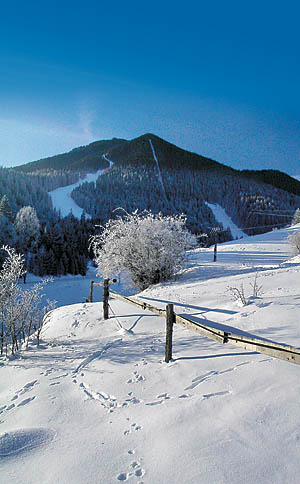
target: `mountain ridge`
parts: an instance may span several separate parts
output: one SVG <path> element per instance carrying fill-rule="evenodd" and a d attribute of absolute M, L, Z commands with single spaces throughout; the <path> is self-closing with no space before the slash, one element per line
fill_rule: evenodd
<path fill-rule="evenodd" d="M 96 171 L 108 166 L 102 155 L 108 153 L 109 157 L 117 164 L 124 164 L 129 163 L 137 167 L 142 164 L 149 165 L 153 164 L 153 156 L 148 139 L 153 140 L 161 165 L 170 168 L 183 168 L 207 171 L 216 171 L 220 173 L 244 177 L 268 184 L 300 196 L 300 180 L 278 170 L 267 169 L 257 170 L 242 169 L 238 170 L 212 159 L 179 147 L 152 133 L 146 133 L 131 140 L 116 138 L 95 141 L 87 145 L 77 147 L 68 152 L 59 154 L 33 161 L 14 167 L 13 170 L 26 173 L 39 172 L 53 169 L 58 170 L 67 170 L 78 172 Z"/>

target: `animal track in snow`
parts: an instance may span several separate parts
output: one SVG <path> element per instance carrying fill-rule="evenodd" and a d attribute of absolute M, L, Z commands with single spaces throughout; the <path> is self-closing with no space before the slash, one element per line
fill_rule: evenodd
<path fill-rule="evenodd" d="M 138 383 L 145 380 L 145 377 L 141 375 L 139 375 L 137 371 L 134 371 L 133 373 L 133 377 L 129 379 L 128 379 L 126 383 L 130 384 L 134 383 Z"/>
<path fill-rule="evenodd" d="M 68 373 L 63 373 L 65 374 L 59 375 L 48 379 L 50 380 L 54 380 L 64 378 L 68 376 Z"/>
<path fill-rule="evenodd" d="M 193 389 L 201 383 L 205 381 L 218 373 L 217 371 L 211 371 L 206 374 L 202 375 L 201 375 L 197 377 L 192 380 L 192 384 L 185 388 L 184 391 Z"/>
<path fill-rule="evenodd" d="M 124 431 L 123 434 L 124 435 L 126 436 L 130 434 L 131 432 L 138 431 L 142 430 L 143 427 L 140 425 L 135 424 L 137 423 L 133 423 L 131 426 L 131 428 Z"/>
<path fill-rule="evenodd" d="M 231 367 L 227 369 L 218 371 L 218 370 L 209 371 L 209 372 L 203 375 L 199 375 L 199 376 L 194 378 L 192 381 L 191 385 L 190 385 L 183 390 L 187 391 L 185 390 L 191 390 L 193 389 L 200 384 L 205 381 L 212 378 L 214 376 L 215 376 L 230 372 L 235 371 L 238 367 L 250 364 L 250 362 L 242 362 L 233 367 Z"/>
<path fill-rule="evenodd" d="M 16 406 L 19 407 L 26 405 L 30 402 L 34 400 L 36 397 L 34 396 L 26 399 L 25 399 Z"/>
<path fill-rule="evenodd" d="M 230 393 L 229 391 L 219 391 L 221 392 L 217 392 L 208 394 L 205 394 L 201 397 L 204 399 L 208 399 L 212 397 L 218 396 L 222 396 L 227 394 L 231 394 Z"/>
<path fill-rule="evenodd" d="M 127 474 L 122 472 L 123 473 L 120 473 L 117 477 L 116 476 L 117 480 L 122 481 L 126 481 L 128 479 L 128 475 Z"/>
<path fill-rule="evenodd" d="M 156 396 L 156 398 L 160 400 L 158 400 L 151 402 L 145 403 L 145 405 L 149 406 L 153 406 L 158 405 L 164 403 L 165 400 L 169 400 L 171 398 L 167 393 L 163 393 Z"/>
<path fill-rule="evenodd" d="M 38 380 L 33 380 L 33 381 L 26 384 L 24 386 L 21 390 L 18 391 L 19 395 L 22 395 L 31 390 L 32 390 L 33 387 L 37 384 L 39 384 Z"/>
<path fill-rule="evenodd" d="M 110 411 L 111 411 L 118 405 L 116 397 L 109 395 L 104 392 L 96 392 L 92 390 L 82 382 L 79 386 L 89 398 L 94 400 L 99 401 L 102 406 Z"/>

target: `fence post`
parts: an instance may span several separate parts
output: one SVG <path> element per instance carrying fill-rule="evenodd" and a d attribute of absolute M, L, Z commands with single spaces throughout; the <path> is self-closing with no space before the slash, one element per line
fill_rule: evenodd
<path fill-rule="evenodd" d="M 109 317 L 109 308 L 108 304 L 109 292 L 109 279 L 105 279 L 104 281 L 103 288 L 103 315 L 104 319 L 108 319 Z"/>
<path fill-rule="evenodd" d="M 165 362 L 168 363 L 172 358 L 172 341 L 173 325 L 175 321 L 175 315 L 173 307 L 173 304 L 167 304 L 166 309 L 166 335 L 165 356 Z"/>
<path fill-rule="evenodd" d="M 215 241 L 214 250 L 213 262 L 216 262 L 217 260 L 217 244 Z"/>
<path fill-rule="evenodd" d="M 90 289 L 89 296 L 87 300 L 87 302 L 91 302 L 89 303 L 93 302 L 93 289 L 94 281 L 92 280 L 90 285 Z"/>

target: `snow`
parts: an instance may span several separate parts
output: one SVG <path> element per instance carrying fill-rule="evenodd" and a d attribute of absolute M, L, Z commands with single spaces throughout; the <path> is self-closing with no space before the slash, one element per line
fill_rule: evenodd
<path fill-rule="evenodd" d="M 216 220 L 221 224 L 222 224 L 225 230 L 229 227 L 233 238 L 240 238 L 247 237 L 247 234 L 242 231 L 241 229 L 236 226 L 223 208 L 217 204 L 213 204 L 206 202 L 205 201 L 206 204 L 212 211 Z"/>
<path fill-rule="evenodd" d="M 168 202 L 164 185 L 162 177 L 158 159 L 155 152 L 151 139 L 149 139 L 149 143 L 152 151 L 153 157 L 155 161 L 158 173 L 158 178 L 161 185 L 163 195 L 166 201 Z"/>
<path fill-rule="evenodd" d="M 59 296 L 61 305 L 49 315 L 40 349 L 33 345 L 14 359 L 0 359 L 0 455 L 1 479 L 12 484 L 58 483 L 63 484 L 110 484 L 127 481 L 134 484 L 228 483 L 233 484 L 281 483 L 298 484 L 300 468 L 299 394 L 300 390 L 299 366 L 226 344 L 222 345 L 178 326 L 174 326 L 173 345 L 173 360 L 168 364 L 164 363 L 165 321 L 154 314 L 113 299 L 109 301 L 111 318 L 103 321 L 101 304 L 83 302 L 89 291 L 89 281 L 96 276 L 91 266 L 86 278 L 79 276 L 55 278 L 51 291 Z M 300 230 L 298 226 L 219 245 L 217 262 L 213 262 L 213 249 L 198 249 L 190 251 L 185 271 L 174 281 L 153 286 L 136 296 L 158 307 L 164 307 L 169 301 L 174 303 L 176 312 L 206 324 L 231 327 L 282 343 L 300 347 L 299 306 L 300 256 L 292 257 L 287 240 L 288 235 Z M 241 307 L 233 301 L 227 287 L 244 285 L 248 305 Z M 252 286 L 256 272 L 263 291 L 259 298 L 252 297 Z M 122 283 L 113 285 L 115 291 L 123 293 L 128 289 Z M 96 287 L 94 293 L 101 298 L 101 289 Z M 35 280 L 30 275 L 29 284 Z"/>
<path fill-rule="evenodd" d="M 53 207 L 61 213 L 62 217 L 66 216 L 71 212 L 76 218 L 80 219 L 83 212 L 83 209 L 77 205 L 73 199 L 71 198 L 71 194 L 73 190 L 81 185 L 86 182 L 96 182 L 99 176 L 108 170 L 106 169 L 102 169 L 94 173 L 87 174 L 86 176 L 75 183 L 67 186 L 58 188 L 52 191 L 48 192 L 52 200 Z M 103 155 L 103 158 L 110 163 L 109 170 L 114 163 L 105 156 L 107 155 Z M 90 214 L 86 214 L 86 218 L 91 218 Z"/>

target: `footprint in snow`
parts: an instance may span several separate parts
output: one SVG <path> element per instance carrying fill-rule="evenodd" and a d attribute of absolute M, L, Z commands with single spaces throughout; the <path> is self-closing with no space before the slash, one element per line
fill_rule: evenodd
<path fill-rule="evenodd" d="M 139 375 L 137 371 L 134 371 L 133 373 L 133 377 L 129 379 L 128 379 L 126 383 L 130 384 L 134 383 L 138 383 L 145 380 L 145 377 L 141 375 Z"/>
<path fill-rule="evenodd" d="M 21 395 L 31 390 L 32 390 L 33 387 L 37 384 L 39 384 L 38 380 L 34 380 L 30 382 L 29 382 L 26 384 L 24 386 L 18 393 Z"/>
<path fill-rule="evenodd" d="M 26 405 L 30 402 L 34 400 L 36 397 L 34 396 L 26 399 L 25 399 L 16 406 L 19 407 Z"/>
<path fill-rule="evenodd" d="M 154 406 L 159 405 L 163 403 L 171 398 L 168 394 L 169 393 L 164 393 L 156 396 L 156 398 L 160 400 L 158 400 L 151 402 L 145 403 L 145 405 L 152 406 Z"/>
<path fill-rule="evenodd" d="M 219 391 L 221 392 L 217 392 L 203 395 L 202 398 L 204 399 L 208 399 L 212 397 L 219 396 L 221 396 L 226 395 L 231 393 L 228 391 Z"/>
<path fill-rule="evenodd" d="M 117 480 L 122 481 L 126 481 L 128 479 L 128 475 L 127 474 L 122 472 L 123 473 L 120 473 L 117 477 L 116 476 Z"/>
<path fill-rule="evenodd" d="M 138 424 L 134 423 L 131 425 L 131 429 L 125 430 L 123 433 L 123 435 L 127 436 L 128 435 L 132 432 L 134 431 L 138 431 L 142 430 L 143 427 L 140 425 L 136 425 Z"/>

